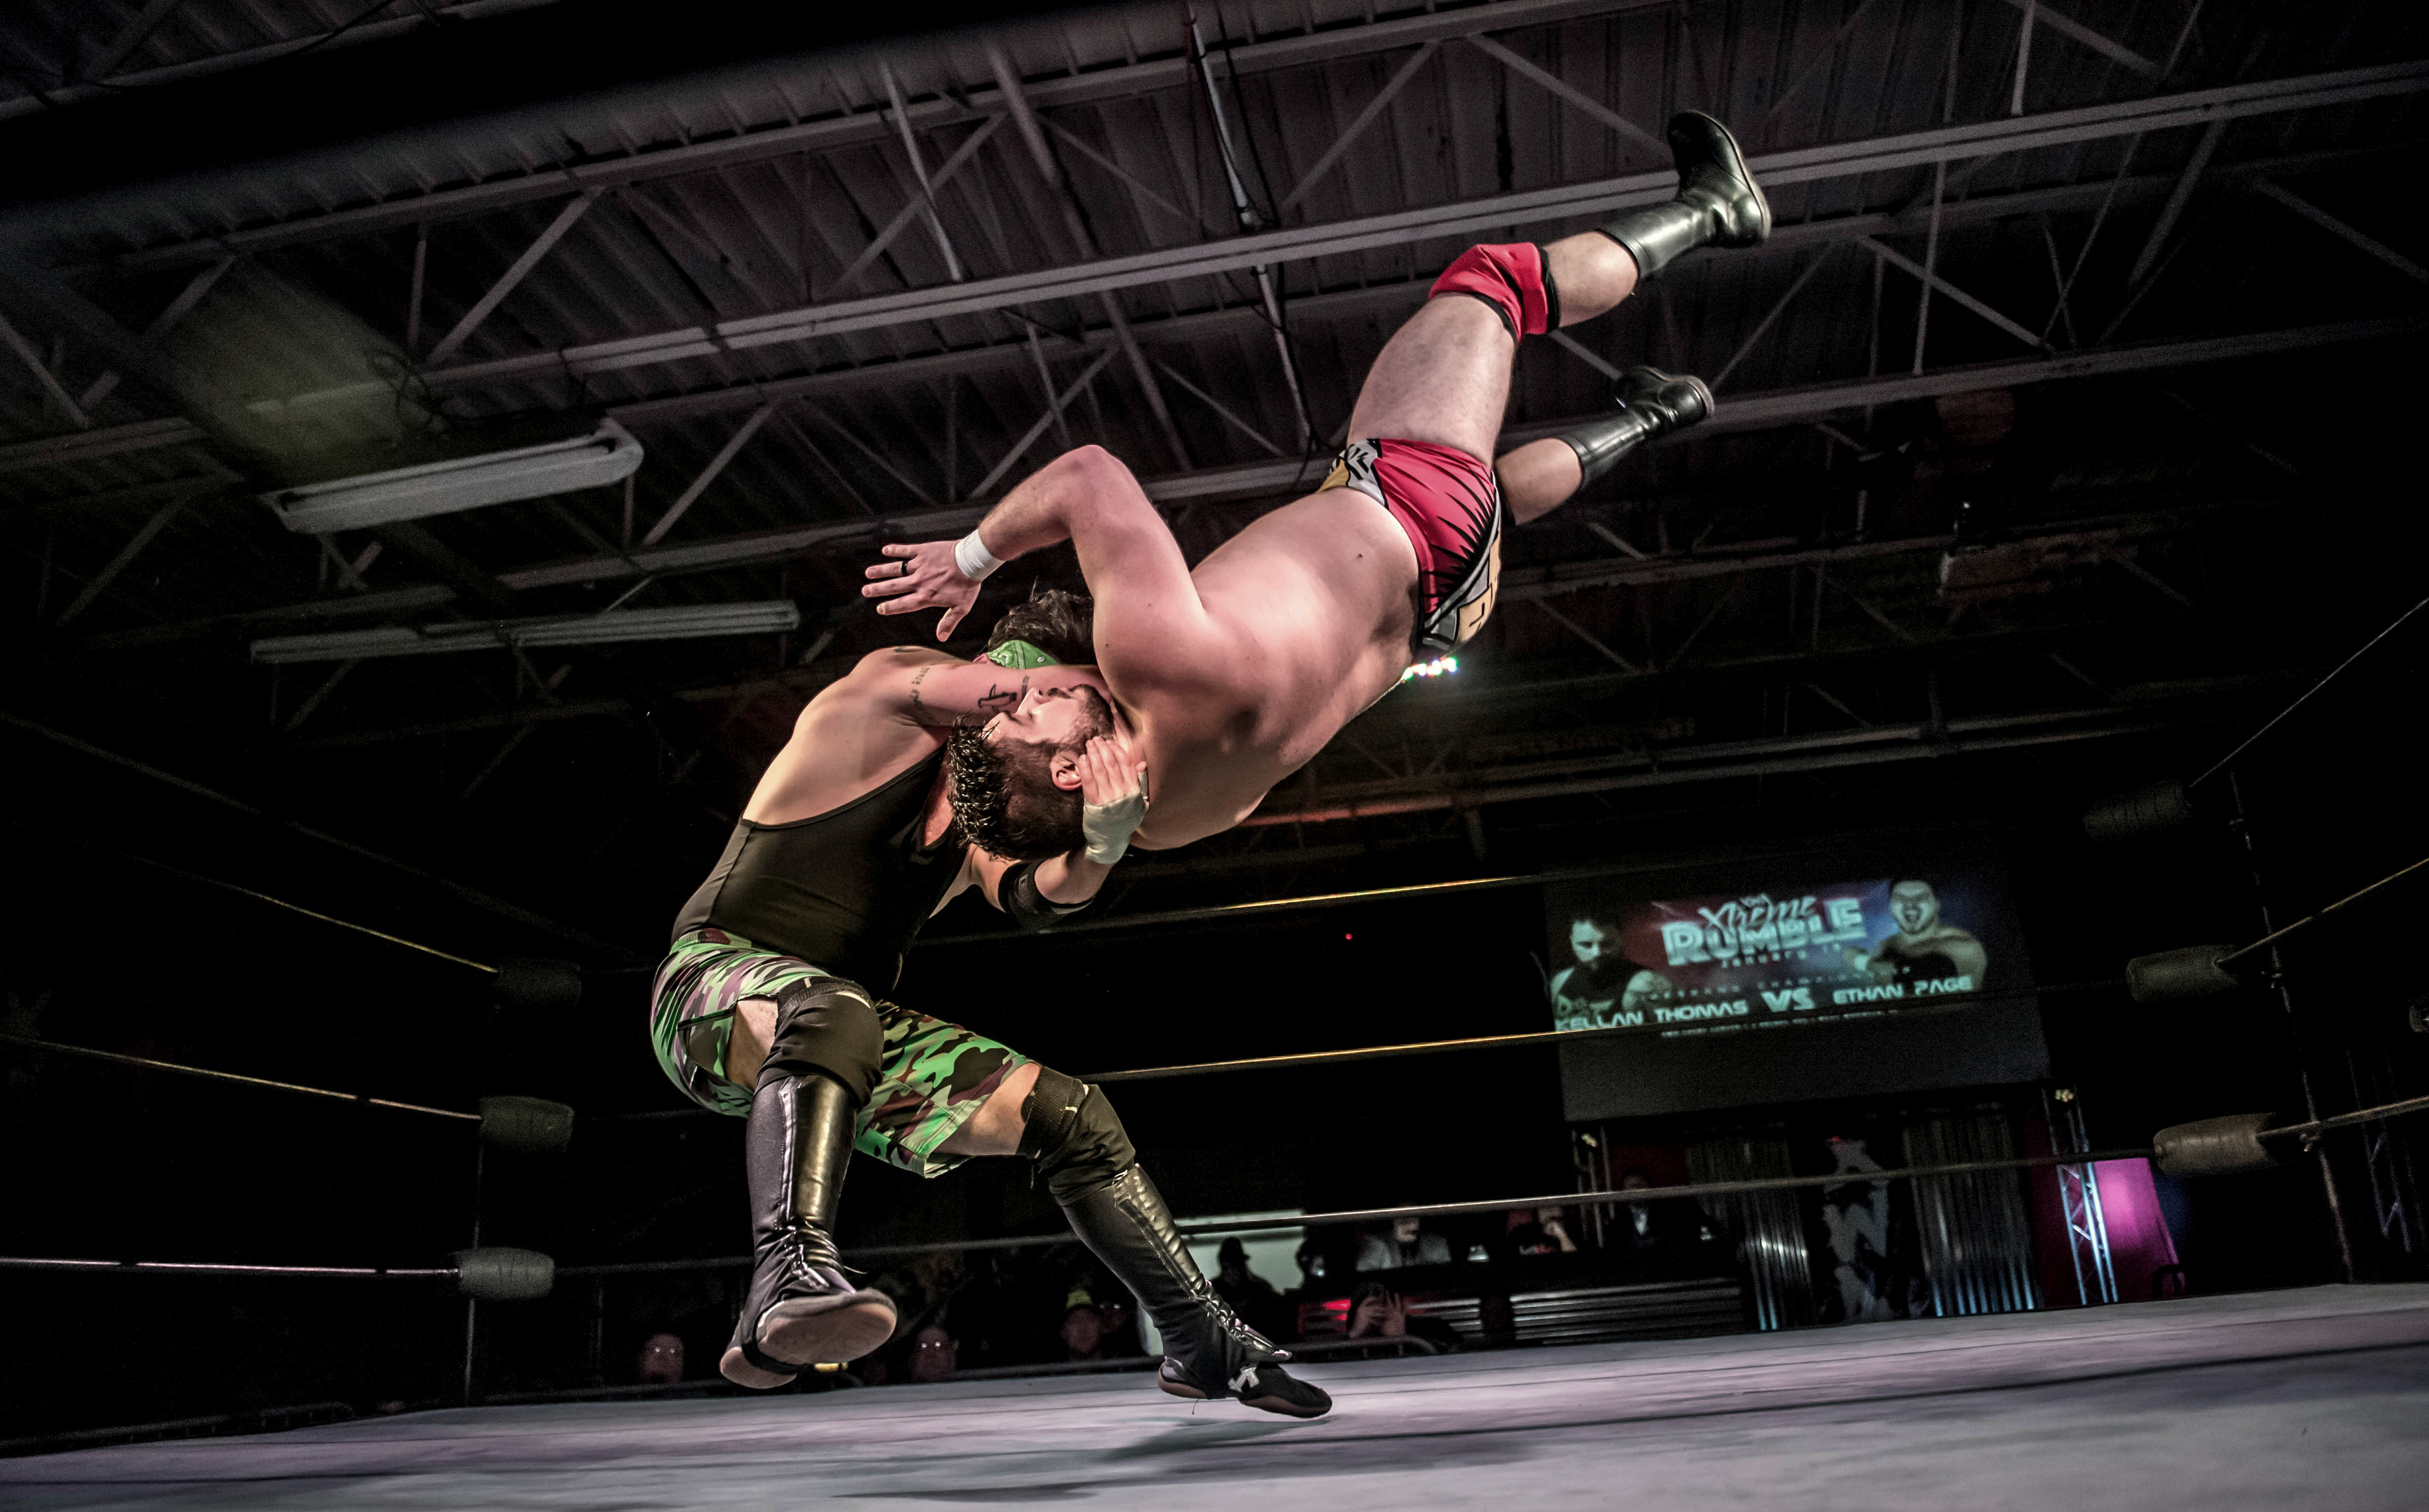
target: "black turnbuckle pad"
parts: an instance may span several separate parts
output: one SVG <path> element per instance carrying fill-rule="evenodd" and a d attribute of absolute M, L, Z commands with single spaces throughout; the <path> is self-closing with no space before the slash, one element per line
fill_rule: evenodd
<path fill-rule="evenodd" d="M 533 1300 L 545 1297 L 553 1290 L 555 1262 L 549 1255 L 525 1249 L 491 1246 L 467 1249 L 454 1254 L 459 1292 L 475 1300 L 494 1302 Z"/>

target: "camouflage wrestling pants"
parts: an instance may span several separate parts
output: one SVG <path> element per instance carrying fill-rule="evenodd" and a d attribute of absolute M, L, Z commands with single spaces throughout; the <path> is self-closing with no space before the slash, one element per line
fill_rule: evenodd
<path fill-rule="evenodd" d="M 1029 1058 L 967 1029 L 876 999 L 884 1042 L 880 1081 L 857 1115 L 855 1147 L 864 1154 L 932 1178 L 961 1164 L 964 1158 L 936 1152 Z M 746 998 L 771 997 L 797 981 L 838 978 L 805 961 L 758 947 L 746 939 L 714 929 L 700 929 L 677 938 L 657 971 L 652 997 L 651 1034 L 657 1060 L 670 1079 L 695 1103 L 715 1112 L 747 1117 L 755 1089 L 728 1079 L 725 1064 L 736 1006 Z"/>

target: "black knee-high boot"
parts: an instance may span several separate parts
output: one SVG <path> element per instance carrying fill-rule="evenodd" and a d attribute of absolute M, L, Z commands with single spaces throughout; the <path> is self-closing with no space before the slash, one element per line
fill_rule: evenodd
<path fill-rule="evenodd" d="M 1670 201 L 1627 212 L 1597 229 L 1628 251 L 1637 264 L 1640 284 L 1684 253 L 1705 245 L 1737 248 L 1756 245 L 1767 237 L 1772 221 L 1766 201 L 1753 179 L 1734 139 L 1717 120 L 1698 112 L 1684 112 L 1673 118 L 1666 132 L 1681 183 L 1677 196 Z"/>
<path fill-rule="evenodd" d="M 1577 452 L 1582 474 L 1580 485 L 1606 474 L 1626 454 L 1650 440 L 1700 422 L 1713 412 L 1714 403 L 1708 387 L 1697 377 L 1670 375 L 1645 365 L 1627 370 L 1612 390 L 1618 413 L 1559 435 Z"/>
<path fill-rule="evenodd" d="M 766 1078 L 755 1094 L 746 1134 L 748 1176 L 753 1218 L 754 1270 L 733 1339 L 720 1363 L 721 1372 L 738 1384 L 762 1389 L 783 1385 L 810 1363 L 852 1360 L 884 1343 L 896 1327 L 896 1309 L 884 1293 L 855 1289 L 843 1274 L 833 1236 L 836 1208 L 851 1151 L 855 1101 L 838 1081 L 816 1072 Z"/>
<path fill-rule="evenodd" d="M 839 1198 L 851 1152 L 856 1112 L 877 1079 L 884 1037 L 869 995 L 854 984 L 828 978 L 795 984 L 777 995 L 777 1019 L 745 1130 L 755 1266 L 733 1339 L 719 1363 L 723 1375 L 757 1389 L 783 1385 L 812 1362 L 849 1362 L 884 1343 L 896 1327 L 896 1308 L 883 1292 L 856 1290 L 842 1274 L 833 1235 Z"/>
<path fill-rule="evenodd" d="M 1332 1405 L 1329 1394 L 1281 1370 L 1288 1355 L 1242 1322 L 1207 1281 L 1185 1247 L 1155 1186 L 1139 1165 L 1118 1119 L 1099 1090 L 1043 1068 L 1026 1105 L 1021 1153 L 1035 1160 L 1078 1238 L 1132 1291 L 1164 1338 L 1165 1351 L 1157 1384 L 1169 1394 L 1195 1400 L 1237 1396 L 1248 1406 L 1297 1417 L 1319 1417 Z"/>

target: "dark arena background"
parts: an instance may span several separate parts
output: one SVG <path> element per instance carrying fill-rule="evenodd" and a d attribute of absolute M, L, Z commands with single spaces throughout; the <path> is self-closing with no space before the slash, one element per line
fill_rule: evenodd
<path fill-rule="evenodd" d="M 0 759 L 6 759 L 0 1500 L 27 1508 L 690 1506 L 1075 1502 L 1129 1506 L 2419 1507 L 2429 1453 L 2429 1215 L 2422 1211 L 2429 817 L 2418 731 L 2429 642 L 2421 482 L 2429 27 L 2418 7 L 2355 0 L 1197 0 L 1066 9 L 593 0 L 23 0 L 0 9 Z M 652 1059 L 653 970 L 802 706 L 883 648 L 934 643 L 934 615 L 879 617 L 858 589 L 882 543 L 950 540 L 1059 452 L 1096 443 L 1133 469 L 1191 563 L 1324 479 L 1369 364 L 1464 247 L 1565 238 L 1674 190 L 1665 122 L 1693 108 L 1729 126 L 1773 207 L 1761 247 L 1686 255 L 1610 315 L 1522 344 L 1502 446 L 1609 415 L 1622 369 L 1698 374 L 1717 406 L 1502 540 L 1498 605 L 1480 633 L 1362 714 L 1228 833 L 1122 860 L 1092 908 L 1040 934 L 963 897 L 922 931 L 890 996 L 1099 1083 L 1216 1290 L 1335 1404 L 1308 1422 L 1157 1391 L 1158 1336 L 1020 1159 L 983 1159 L 934 1180 L 856 1159 L 835 1238 L 901 1321 L 876 1351 L 756 1394 L 719 1373 L 752 1271 L 743 1123 L 692 1107 Z M 1083 587 L 1061 547 L 997 573 L 950 652 L 1038 586 Z M 512 453 L 563 468 L 474 499 L 461 482 Z"/>

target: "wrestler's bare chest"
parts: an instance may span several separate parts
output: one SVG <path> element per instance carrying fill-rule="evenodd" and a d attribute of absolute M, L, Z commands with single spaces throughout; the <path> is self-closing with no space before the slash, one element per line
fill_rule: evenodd
<path fill-rule="evenodd" d="M 1228 653 L 1217 689 L 1140 701 L 1154 804 L 1139 842 L 1149 848 L 1177 846 L 1234 827 L 1254 812 L 1269 791 L 1310 762 L 1349 720 L 1396 684 L 1407 659 L 1415 563 L 1405 536 L 1384 512 L 1360 495 L 1335 490 L 1308 497 L 1261 518 L 1198 564 L 1191 578 Z"/>

